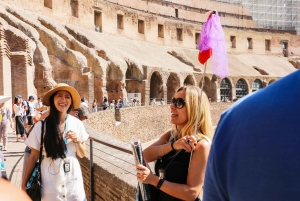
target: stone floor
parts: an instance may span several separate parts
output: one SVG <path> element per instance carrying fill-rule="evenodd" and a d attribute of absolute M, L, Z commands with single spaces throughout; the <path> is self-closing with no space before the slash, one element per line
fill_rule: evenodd
<path fill-rule="evenodd" d="M 26 146 L 23 142 L 23 139 L 18 142 L 16 142 L 16 135 L 14 134 L 12 129 L 10 129 L 9 132 L 8 138 L 7 151 L 2 151 L 3 154 L 5 158 L 5 162 L 6 172 L 8 178 L 11 182 L 14 185 L 19 188 L 21 185 L 22 177 L 23 161 L 24 151 Z"/>

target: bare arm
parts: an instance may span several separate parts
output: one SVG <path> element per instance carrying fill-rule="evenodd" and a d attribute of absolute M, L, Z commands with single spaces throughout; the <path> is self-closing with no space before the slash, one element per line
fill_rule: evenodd
<path fill-rule="evenodd" d="M 78 156 L 78 157 L 83 158 L 86 152 L 86 147 L 85 142 L 80 142 L 77 135 L 73 130 L 69 130 L 66 134 L 66 138 L 69 139 L 71 139 L 75 144 L 76 152 Z"/>
<path fill-rule="evenodd" d="M 12 122 L 11 115 L 9 115 L 8 118 L 10 122 L 10 126 L 12 129 Z"/>
<path fill-rule="evenodd" d="M 28 162 L 27 162 L 24 174 L 22 181 L 21 189 L 26 190 L 26 184 L 30 177 L 36 163 L 39 158 L 39 154 L 41 152 L 32 148 L 31 149 L 31 154 L 29 156 Z"/>
<path fill-rule="evenodd" d="M 85 155 L 86 151 L 86 147 L 85 142 L 81 142 L 79 143 L 75 143 L 76 150 L 76 154 L 77 152 L 78 157 L 83 158 Z"/>
<path fill-rule="evenodd" d="M 159 138 L 159 139 L 148 147 L 143 151 L 143 155 L 146 162 L 151 162 L 155 160 L 157 160 L 158 157 L 162 156 L 167 153 L 169 153 L 172 149 L 170 144 L 170 142 L 168 146 L 166 143 L 167 143 L 169 138 L 170 138 L 171 133 L 171 129 L 167 131 Z"/>
<path fill-rule="evenodd" d="M 190 152 L 195 149 L 194 143 L 196 143 L 196 138 L 193 136 L 188 135 L 177 140 L 173 143 L 173 149 L 170 142 L 168 142 L 169 139 L 171 135 L 171 129 L 167 131 L 160 137 L 160 139 L 148 147 L 143 151 L 143 155 L 146 161 L 147 162 L 151 162 L 158 159 L 160 157 L 165 155 L 174 149 L 177 150 L 182 150 L 182 149 L 188 152 Z M 190 145 L 185 142 L 189 139 L 190 141 Z"/>
<path fill-rule="evenodd" d="M 184 200 L 189 200 L 194 201 L 200 192 L 202 185 L 203 187 L 205 170 L 208 157 L 210 148 L 210 144 L 204 140 L 201 140 L 196 146 L 193 156 L 191 161 L 186 184 L 181 184 L 165 181 L 164 182 L 160 189 L 166 193 L 174 197 Z M 151 173 L 149 169 L 141 165 L 137 165 L 137 169 L 142 171 L 142 173 L 138 175 L 138 179 L 144 183 L 149 184 L 156 186 L 159 181 L 159 177 Z"/>
<path fill-rule="evenodd" d="M 47 106 L 43 106 L 39 108 L 36 108 L 37 111 L 42 111 L 47 110 Z"/>

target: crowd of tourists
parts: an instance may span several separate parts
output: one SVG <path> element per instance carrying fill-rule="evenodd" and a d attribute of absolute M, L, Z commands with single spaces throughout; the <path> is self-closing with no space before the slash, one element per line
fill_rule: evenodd
<path fill-rule="evenodd" d="M 144 188 L 140 188 L 140 184 L 147 185 L 152 200 L 159 201 L 201 200 L 200 195 L 203 188 L 203 201 L 228 201 L 253 200 L 257 201 L 274 200 L 299 200 L 300 194 L 300 178 L 299 169 L 300 165 L 299 144 L 300 140 L 299 135 L 300 131 L 299 120 L 300 107 L 298 102 L 300 98 L 299 87 L 300 71 L 298 70 L 267 87 L 241 99 L 223 113 L 214 134 L 212 125 L 209 100 L 198 86 L 183 86 L 178 89 L 171 101 L 170 108 L 170 121 L 172 126 L 165 132 L 152 144 L 143 151 L 145 164 L 136 164 L 136 175 L 139 185 L 136 200 L 144 200 Z M 86 200 L 81 170 L 77 157 L 83 157 L 86 151 L 85 141 L 89 138 L 82 123 L 78 108 L 83 107 L 87 110 L 86 103 L 74 88 L 64 84 L 59 84 L 45 94 L 42 105 L 34 102 L 34 97 L 30 96 L 25 104 L 20 94 L 15 97 L 13 114 L 15 114 L 17 140 L 22 136 L 27 146 L 27 160 L 24 166 L 22 189 L 28 193 L 33 171 L 37 162 L 40 158 L 41 192 L 41 200 L 68 200 L 81 201 Z M 2 122 L 11 127 L 12 121 L 10 111 L 1 104 Z M 152 172 L 147 163 L 156 161 Z M 5 193 L 0 186 L 0 194 Z"/>

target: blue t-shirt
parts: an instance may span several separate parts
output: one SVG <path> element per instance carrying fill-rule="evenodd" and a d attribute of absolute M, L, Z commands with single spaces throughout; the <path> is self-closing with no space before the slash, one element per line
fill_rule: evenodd
<path fill-rule="evenodd" d="M 207 165 L 204 186 L 204 201 L 280 201 L 284 200 L 289 201 L 300 201 L 300 70 L 297 71 L 273 83 L 269 86 L 250 95 L 239 101 L 221 115 L 221 119 L 216 130 Z"/>

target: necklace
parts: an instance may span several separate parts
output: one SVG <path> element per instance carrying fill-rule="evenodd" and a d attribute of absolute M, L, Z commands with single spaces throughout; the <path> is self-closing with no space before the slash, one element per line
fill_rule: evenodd
<path fill-rule="evenodd" d="M 60 134 L 63 134 L 65 130 L 66 122 L 65 120 L 64 122 L 59 124 L 59 128 Z"/>

